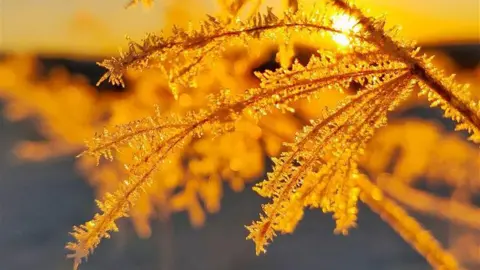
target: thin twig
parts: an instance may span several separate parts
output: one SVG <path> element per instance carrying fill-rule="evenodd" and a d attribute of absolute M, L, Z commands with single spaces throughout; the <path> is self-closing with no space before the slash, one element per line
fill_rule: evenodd
<path fill-rule="evenodd" d="M 412 217 L 401 207 L 392 200 L 385 196 L 379 187 L 374 184 L 364 176 L 360 176 L 357 180 L 358 185 L 362 191 L 361 196 L 361 200 L 365 203 L 395 230 L 407 242 L 411 245 L 436 269 L 446 269 L 451 270 L 456 269 L 460 269 L 459 265 L 453 255 L 446 251 L 430 232 L 426 230 Z"/>

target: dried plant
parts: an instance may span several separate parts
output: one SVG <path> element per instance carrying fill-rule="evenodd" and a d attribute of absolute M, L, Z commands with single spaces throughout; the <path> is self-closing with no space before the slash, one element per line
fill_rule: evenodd
<path fill-rule="evenodd" d="M 96 202 L 101 211 L 90 221 L 73 229 L 75 241 L 67 244 L 76 267 L 113 231 L 117 231 L 116 220 L 131 215 L 141 236 L 149 236 L 148 220 L 157 206 L 168 212 L 187 210 L 193 225 L 201 225 L 205 219 L 201 201 L 208 212 L 218 211 L 223 181 L 227 181 L 234 190 L 242 190 L 245 184 L 262 174 L 264 151 L 273 158 L 274 169 L 253 189 L 271 201 L 262 207 L 260 218 L 247 227 L 250 239 L 255 242 L 257 254 L 265 251 L 265 246 L 279 233 L 292 233 L 302 217 L 304 208 L 318 208 L 333 214 L 336 224 L 335 233 L 345 234 L 356 225 L 358 200 L 364 201 L 437 269 L 457 269 L 461 267 L 453 256 L 401 206 L 440 217 L 475 230 L 480 229 L 478 207 L 474 207 L 470 197 L 478 191 L 478 150 L 456 137 L 444 137 L 438 129 L 413 121 L 401 126 L 403 132 L 418 132 L 429 142 L 420 149 L 400 132 L 398 123 L 387 123 L 387 114 L 413 98 L 412 92 L 427 97 L 432 107 L 439 106 L 447 117 L 457 121 L 457 130 L 467 130 L 473 143 L 480 143 L 480 107 L 465 86 L 455 82 L 453 76 L 447 77 L 415 45 L 400 38 L 396 29 L 385 29 L 383 18 L 373 18 L 346 1 L 336 0 L 309 9 L 293 1 L 285 1 L 286 11 L 280 16 L 271 11 L 256 13 L 262 1 L 220 1 L 223 14 L 184 28 L 174 27 L 170 35 L 149 34 L 139 43 L 129 40 L 128 51 L 99 64 L 108 70 L 98 83 L 107 80 L 114 84 L 124 85 L 124 77 L 135 82 L 132 91 L 123 98 L 92 95 L 92 89 L 84 83 L 58 74 L 42 85 L 37 81 L 31 84 L 3 85 L 3 98 L 11 99 L 9 113 L 13 117 L 23 117 L 26 112 L 39 114 L 49 128 L 45 130 L 49 141 L 44 144 L 24 143 L 18 152 L 26 158 L 37 159 L 73 152 L 81 147 L 81 140 L 103 125 L 108 127 L 86 143 L 88 148 L 78 161 L 103 199 Z M 66 99 L 78 102 L 78 91 L 87 93 L 80 107 L 90 112 L 73 117 L 23 99 L 34 86 L 39 99 L 61 106 Z M 461 198 L 440 198 L 414 188 L 414 183 L 421 177 L 448 184 Z M 281 68 L 255 72 L 259 86 L 246 74 L 260 55 L 265 55 L 272 43 L 278 45 L 277 59 Z M 301 43 L 320 47 L 306 63 L 296 59 L 294 45 Z M 400 148 L 404 154 L 390 173 L 386 174 L 393 150 Z M 44 92 L 54 89 L 65 89 L 55 103 Z M 115 161 L 94 166 L 102 157 Z M 141 3 L 151 5 L 150 1 L 130 1 L 129 6 Z M 108 120 L 101 117 L 106 114 L 112 115 Z M 413 195 L 417 200 L 405 200 Z M 155 113 L 150 107 L 157 104 Z"/>
<path fill-rule="evenodd" d="M 140 70 L 154 68 L 165 70 L 169 76 L 173 93 L 178 96 L 178 85 L 195 85 L 195 78 L 201 70 L 212 68 L 208 63 L 214 63 L 231 44 L 247 45 L 254 40 L 288 41 L 292 34 L 309 39 L 321 38 L 329 34 L 349 43 L 341 50 L 321 50 L 305 66 L 296 61 L 290 67 L 259 73 L 260 87 L 249 89 L 239 95 L 227 90 L 209 96 L 209 106 L 190 112 L 183 116 L 157 114 L 102 132 L 88 142 L 88 149 L 84 154 L 112 159 L 115 151 L 127 146 L 133 150 L 134 162 L 126 165 L 130 177 L 113 193 L 108 193 L 98 205 L 101 211 L 92 220 L 74 229 L 73 235 L 76 241 L 67 245 L 76 266 L 100 243 L 101 239 L 110 237 L 110 231 L 117 231 L 116 220 L 126 216 L 141 194 L 153 183 L 152 174 L 175 157 L 176 153 L 197 138 L 222 135 L 235 130 L 235 124 L 244 119 L 257 122 L 267 115 L 277 110 L 284 112 L 292 111 L 291 104 L 301 99 L 315 99 L 319 93 L 327 91 L 343 91 L 353 83 L 361 84 L 361 91 L 342 100 L 336 108 L 325 110 L 320 118 L 307 125 L 286 148 L 279 158 L 274 159 L 275 167 L 266 180 L 258 184 L 254 189 L 262 196 L 271 198 L 271 202 L 262 206 L 263 211 L 259 220 L 248 226 L 249 236 L 257 245 L 257 254 L 266 250 L 265 246 L 278 233 L 293 233 L 305 207 L 321 208 L 325 212 L 332 212 L 336 223 L 336 232 L 345 234 L 356 224 L 357 202 L 360 198 L 378 212 L 435 267 L 454 269 L 459 267 L 453 257 L 443 250 L 427 232 L 424 238 L 413 237 L 424 229 L 384 195 L 358 171 L 358 162 L 374 132 L 387 123 L 387 113 L 393 110 L 418 87 L 421 95 L 426 95 L 433 106 L 440 106 L 448 117 L 458 122 L 457 129 L 470 131 L 472 141 L 480 143 L 480 119 L 478 102 L 471 100 L 467 89 L 434 67 L 426 56 L 419 56 L 417 47 L 396 37 L 391 30 L 384 30 L 384 20 L 370 18 L 358 8 L 345 1 L 333 0 L 327 10 L 321 12 L 318 7 L 309 12 L 288 10 L 280 19 L 269 9 L 267 13 L 254 15 L 246 20 L 223 21 L 211 16 L 197 28 L 181 29 L 176 27 L 171 36 L 148 35 L 141 43 L 130 42 L 128 51 L 120 56 L 100 63 L 109 70 L 99 82 L 107 79 L 114 84 L 123 84 L 122 78 L 127 69 Z M 346 29 L 335 20 L 339 17 L 354 22 Z"/>

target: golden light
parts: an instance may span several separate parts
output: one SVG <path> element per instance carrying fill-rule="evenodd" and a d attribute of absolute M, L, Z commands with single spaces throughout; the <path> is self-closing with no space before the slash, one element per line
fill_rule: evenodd
<path fill-rule="evenodd" d="M 334 29 L 339 30 L 346 34 L 333 34 L 332 36 L 333 40 L 341 46 L 348 46 L 350 43 L 350 39 L 348 36 L 349 33 L 356 33 L 360 31 L 361 27 L 358 23 L 357 19 L 347 14 L 338 14 L 331 17 L 333 23 L 332 25 Z"/>
<path fill-rule="evenodd" d="M 130 0 L 81 0 L 61 1 L 55 0 L 29 1 L 0 1 L 1 10 L 6 11 L 1 14 L 0 51 L 23 52 L 70 56 L 74 55 L 95 57 L 117 55 L 119 46 L 125 47 L 125 33 L 135 40 L 141 40 L 146 32 L 157 32 L 161 29 L 171 29 L 172 24 L 181 25 L 186 22 L 204 20 L 204 14 L 216 15 L 219 9 L 218 0 L 171 0 L 155 1 L 151 9 L 140 7 L 125 9 L 125 4 Z M 356 5 L 370 9 L 372 17 L 388 14 L 387 25 L 401 25 L 403 30 L 401 34 L 403 38 L 416 40 L 420 43 L 436 44 L 447 43 L 478 42 L 479 32 L 478 22 L 479 18 L 478 0 L 459 0 L 454 1 L 422 0 L 383 1 L 375 0 L 355 0 Z M 263 0 L 264 6 L 272 6 L 281 13 L 280 0 Z M 302 6 L 310 8 L 315 7 L 316 0 L 302 0 Z M 338 35 L 339 42 L 346 44 L 346 38 Z M 34 4 L 33 8 L 25 9 L 25 2 Z M 195 10 L 185 8 L 187 2 L 192 4 Z M 56 13 L 62 16 L 51 16 Z M 147 2 L 152 0 L 137 0 Z"/>

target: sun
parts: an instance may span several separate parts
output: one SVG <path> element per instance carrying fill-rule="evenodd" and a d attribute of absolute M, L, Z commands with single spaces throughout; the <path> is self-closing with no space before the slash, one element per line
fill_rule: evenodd
<path fill-rule="evenodd" d="M 332 38 L 335 42 L 341 46 L 348 46 L 350 43 L 350 39 L 348 36 L 349 33 L 356 33 L 360 31 L 361 27 L 357 19 L 347 14 L 337 14 L 332 17 L 332 27 L 337 30 L 342 32 L 345 34 L 333 34 Z"/>

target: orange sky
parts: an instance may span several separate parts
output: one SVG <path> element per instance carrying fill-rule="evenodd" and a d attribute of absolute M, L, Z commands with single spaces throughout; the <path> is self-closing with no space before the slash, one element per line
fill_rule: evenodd
<path fill-rule="evenodd" d="M 198 15 L 208 12 L 214 12 L 214 0 L 175 0 L 178 3 L 187 2 L 186 4 L 172 5 L 174 0 L 158 0 L 152 9 L 138 7 L 127 10 L 123 8 L 126 0 L 0 0 L 0 50 L 30 51 L 63 54 L 88 54 L 93 55 L 117 53 L 118 47 L 125 45 L 125 34 L 135 39 L 141 38 L 145 32 L 159 30 L 168 21 L 177 19 L 181 21 L 181 17 L 176 17 L 180 12 L 171 12 L 171 8 L 184 9 L 183 13 L 188 12 Z M 463 41 L 467 40 L 480 42 L 480 0 L 357 0 L 356 3 L 361 6 L 368 6 L 374 15 L 386 11 L 389 22 L 403 26 L 403 35 L 408 38 L 416 39 L 424 43 L 448 42 Z M 267 5 L 282 1 L 268 0 Z M 170 17 L 166 18 L 165 12 L 170 13 Z M 304 0 L 304 2 L 312 2 L 315 0 Z"/>

